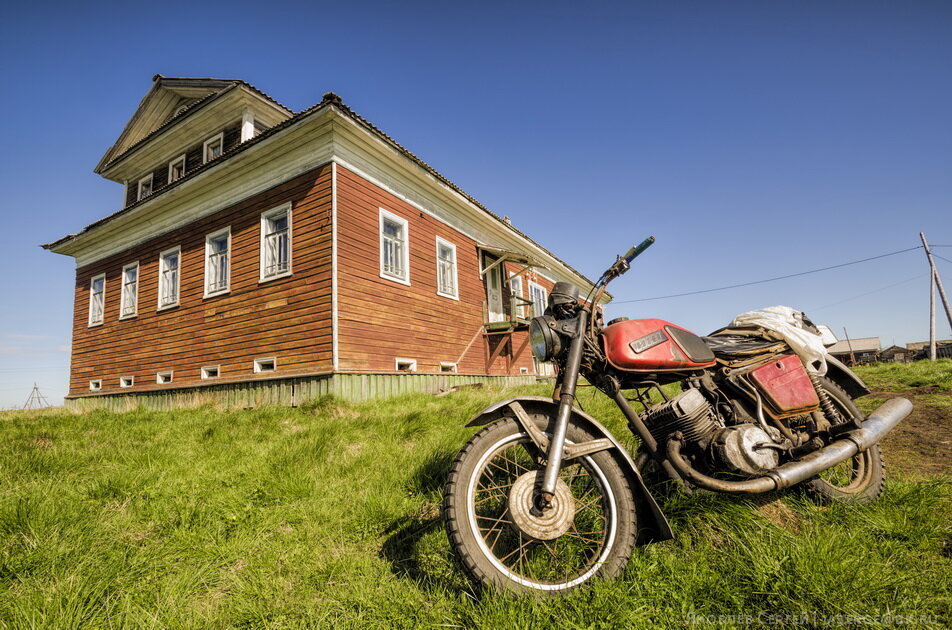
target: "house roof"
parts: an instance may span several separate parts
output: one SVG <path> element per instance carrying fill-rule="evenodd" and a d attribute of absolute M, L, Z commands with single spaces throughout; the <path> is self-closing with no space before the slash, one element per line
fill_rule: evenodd
<path fill-rule="evenodd" d="M 926 348 L 930 345 L 930 341 L 923 341 L 921 342 L 913 342 L 907 343 L 906 348 L 909 350 L 922 350 Z M 945 340 L 936 340 L 936 345 L 952 345 L 952 339 L 947 339 Z"/>
<path fill-rule="evenodd" d="M 839 341 L 835 344 L 827 349 L 830 354 L 847 354 L 851 352 L 879 352 L 881 345 L 879 337 L 870 337 L 868 338 L 859 338 Z"/>
<path fill-rule="evenodd" d="M 297 113 L 257 135 L 253 138 L 236 146 L 217 158 L 206 163 L 148 197 L 142 199 L 88 225 L 75 234 L 67 235 L 53 242 L 41 245 L 44 249 L 55 251 L 71 242 L 105 226 L 115 219 L 162 195 L 167 194 L 202 173 L 214 168 L 263 141 L 285 131 L 313 115 L 328 108 L 333 108 L 353 121 L 425 170 L 440 182 L 461 196 L 478 209 L 510 231 L 531 243 L 550 256 L 583 281 L 591 284 L 591 280 L 506 220 L 493 212 L 414 154 L 342 102 L 341 97 L 332 92 L 327 92 L 319 103 Z M 120 153 L 106 154 L 97 169 L 102 168 L 126 155 L 174 122 L 175 116 L 138 140 Z M 218 80 L 209 79 L 197 81 L 226 81 L 230 86 L 242 85 L 255 90 L 277 105 L 282 106 L 269 96 L 240 80 Z M 232 88 L 227 86 L 211 93 L 189 106 L 195 108 Z M 156 74 L 157 83 L 174 80 Z M 177 81 L 188 81 L 185 79 L 173 79 Z"/>

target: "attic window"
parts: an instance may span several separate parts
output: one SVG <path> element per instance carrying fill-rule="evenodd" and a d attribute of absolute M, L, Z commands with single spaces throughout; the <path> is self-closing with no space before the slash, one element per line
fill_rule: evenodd
<path fill-rule="evenodd" d="M 395 367 L 396 371 L 409 372 L 415 372 L 417 369 L 417 362 L 415 359 L 395 358 Z"/>
<path fill-rule="evenodd" d="M 219 133 L 205 141 L 203 147 L 203 162 L 206 163 L 221 156 L 223 152 L 223 133 Z"/>
<path fill-rule="evenodd" d="M 149 173 L 149 175 L 139 180 L 138 184 L 137 199 L 138 201 L 152 194 L 153 188 L 153 175 Z"/>
<path fill-rule="evenodd" d="M 169 183 L 173 182 L 184 176 L 185 172 L 185 168 L 186 156 L 183 154 L 169 163 L 168 168 L 168 179 Z"/>
<path fill-rule="evenodd" d="M 269 358 L 254 359 L 254 373 L 263 373 L 276 371 L 276 360 L 273 356 Z"/>

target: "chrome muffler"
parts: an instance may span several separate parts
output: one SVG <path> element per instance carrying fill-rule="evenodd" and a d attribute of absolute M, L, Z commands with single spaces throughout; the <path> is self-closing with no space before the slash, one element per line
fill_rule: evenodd
<path fill-rule="evenodd" d="M 860 428 L 844 433 L 828 445 L 795 461 L 786 463 L 758 478 L 740 481 L 730 481 L 712 478 L 696 470 L 687 463 L 680 454 L 683 438 L 679 433 L 675 433 L 668 442 L 667 455 L 673 466 L 683 477 L 699 487 L 720 492 L 747 493 L 761 493 L 787 488 L 811 478 L 867 449 L 878 442 L 902 420 L 908 416 L 912 409 L 912 403 L 904 398 L 893 398 L 884 403 L 869 415 Z"/>

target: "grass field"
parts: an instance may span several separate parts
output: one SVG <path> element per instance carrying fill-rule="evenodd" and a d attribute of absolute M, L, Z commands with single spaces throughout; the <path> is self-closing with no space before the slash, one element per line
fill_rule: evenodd
<path fill-rule="evenodd" d="M 474 592 L 453 561 L 437 512 L 448 464 L 473 430 L 462 426 L 478 409 L 504 395 L 498 391 L 463 390 L 441 398 L 422 395 L 357 405 L 329 399 L 298 409 L 67 414 L 54 411 L 0 415 L 0 627 L 71 628 L 381 627 L 602 628 L 749 626 L 790 627 L 880 627 L 910 622 L 909 627 L 949 627 L 952 623 L 952 494 L 947 461 L 932 475 L 908 467 L 891 476 L 882 500 L 866 506 L 818 506 L 800 494 L 756 499 L 668 494 L 660 496 L 678 539 L 637 550 L 622 580 L 600 583 L 559 600 L 538 601 Z M 880 393 L 911 390 L 936 399 L 939 410 L 952 399 L 952 361 L 941 365 L 867 369 L 863 373 Z M 581 403 L 620 436 L 627 434 L 615 411 L 586 390 Z"/>

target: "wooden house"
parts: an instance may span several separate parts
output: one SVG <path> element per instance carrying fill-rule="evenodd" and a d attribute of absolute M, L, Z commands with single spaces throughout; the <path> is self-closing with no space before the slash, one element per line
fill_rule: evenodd
<path fill-rule="evenodd" d="M 877 356 L 881 349 L 881 343 L 879 337 L 871 337 L 869 338 L 859 338 L 839 341 L 827 349 L 828 353 L 832 355 L 843 362 L 848 365 L 862 365 L 871 363 L 876 361 Z"/>
<path fill-rule="evenodd" d="M 77 259 L 68 405 L 164 407 L 215 402 L 238 407 L 267 403 L 293 404 L 328 393 L 359 399 L 409 391 L 433 391 L 469 382 L 527 383 L 550 373 L 550 366 L 534 363 L 528 347 L 527 318 L 542 312 L 551 286 L 562 279 L 589 290 L 592 282 L 474 199 L 329 93 L 313 107 L 295 113 L 244 81 L 157 77 L 134 114 L 94 172 L 124 185 L 123 208 L 80 230 L 43 247 Z"/>

